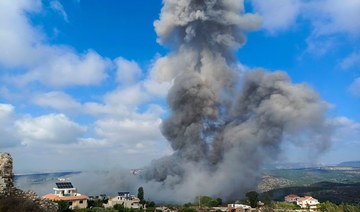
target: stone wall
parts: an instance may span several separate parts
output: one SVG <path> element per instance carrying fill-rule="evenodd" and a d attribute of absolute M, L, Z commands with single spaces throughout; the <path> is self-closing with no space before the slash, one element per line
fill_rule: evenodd
<path fill-rule="evenodd" d="M 28 200 L 39 206 L 42 210 L 46 211 L 53 212 L 57 211 L 57 205 L 56 203 L 41 199 L 37 196 L 37 194 L 31 191 L 25 192 L 21 190 L 16 188 L 14 185 L 13 162 L 11 155 L 7 153 L 0 153 L 0 199 L 13 198 Z"/>
<path fill-rule="evenodd" d="M 13 161 L 11 156 L 7 153 L 0 153 L 0 195 L 8 195 L 11 190 L 13 187 Z"/>

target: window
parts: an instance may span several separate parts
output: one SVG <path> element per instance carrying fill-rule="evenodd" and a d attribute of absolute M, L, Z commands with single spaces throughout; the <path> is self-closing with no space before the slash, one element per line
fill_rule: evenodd
<path fill-rule="evenodd" d="M 71 200 L 69 203 L 68 201 L 68 205 L 71 206 L 72 204 Z"/>
<path fill-rule="evenodd" d="M 79 203 L 82 204 L 83 204 L 83 200 L 80 200 Z"/>

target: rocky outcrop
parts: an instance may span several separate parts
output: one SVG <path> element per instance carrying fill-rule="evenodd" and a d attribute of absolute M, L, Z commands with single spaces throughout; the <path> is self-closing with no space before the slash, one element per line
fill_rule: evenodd
<path fill-rule="evenodd" d="M 1 201 L 5 204 L 8 203 L 12 205 L 19 205 L 24 206 L 28 205 L 28 208 L 30 203 L 34 205 L 30 207 L 37 207 L 42 211 L 48 211 L 50 212 L 57 211 L 57 204 L 49 201 L 45 200 L 39 198 L 36 193 L 29 191 L 30 192 L 25 192 L 19 189 L 17 189 L 14 185 L 13 162 L 11 155 L 7 153 L 0 153 L 0 212 L 1 210 Z M 25 203 L 23 204 L 21 205 L 21 203 Z"/>
<path fill-rule="evenodd" d="M 0 153 L 0 195 L 5 196 L 9 195 L 13 187 L 13 161 L 11 156 L 7 153 Z"/>

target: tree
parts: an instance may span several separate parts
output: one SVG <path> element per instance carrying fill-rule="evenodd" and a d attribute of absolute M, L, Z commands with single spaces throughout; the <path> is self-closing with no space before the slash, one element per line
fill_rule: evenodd
<path fill-rule="evenodd" d="M 218 206 L 221 206 L 223 201 L 222 200 L 221 198 L 218 198 L 216 199 L 218 203 Z"/>
<path fill-rule="evenodd" d="M 144 191 L 143 187 L 139 187 L 138 189 L 138 193 L 137 196 L 140 200 L 140 203 L 143 204 L 145 203 L 144 196 Z"/>
<path fill-rule="evenodd" d="M 214 207 L 218 206 L 222 204 L 222 200 L 220 198 L 214 199 L 212 197 L 206 196 L 200 196 L 198 200 L 202 207 L 203 206 L 210 207 Z"/>
<path fill-rule="evenodd" d="M 119 212 L 126 212 L 127 211 L 123 204 L 116 204 L 116 206 L 115 204 L 113 208 Z"/>
<path fill-rule="evenodd" d="M 257 206 L 259 194 L 255 191 L 249 191 L 251 192 L 247 192 L 246 195 L 247 199 L 249 203 L 252 208 L 256 208 Z"/>
<path fill-rule="evenodd" d="M 103 203 L 107 203 L 107 200 L 106 202 L 104 201 L 108 199 L 103 200 L 97 199 L 95 200 L 88 200 L 88 208 L 99 207 L 104 207 L 103 204 Z"/>
<path fill-rule="evenodd" d="M 267 205 L 271 206 L 272 205 L 272 201 L 271 197 L 267 191 L 264 195 L 264 200 L 263 200 L 265 205 Z"/>
<path fill-rule="evenodd" d="M 156 205 L 154 201 L 148 201 L 147 204 L 147 208 L 154 208 Z"/>

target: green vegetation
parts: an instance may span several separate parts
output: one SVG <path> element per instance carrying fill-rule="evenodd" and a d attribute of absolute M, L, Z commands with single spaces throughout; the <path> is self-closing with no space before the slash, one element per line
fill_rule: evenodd
<path fill-rule="evenodd" d="M 118 204 L 113 207 L 115 208 L 107 208 L 97 207 L 82 209 L 69 210 L 69 211 L 80 212 L 142 212 L 144 211 L 140 209 L 126 208 L 122 205 Z"/>
<path fill-rule="evenodd" d="M 219 198 L 215 199 L 211 198 L 213 197 L 205 196 L 201 196 L 197 199 L 198 205 L 199 203 L 201 207 L 216 207 L 221 205 L 222 203 L 222 199 Z M 196 203 L 193 204 L 196 205 Z"/>
<path fill-rule="evenodd" d="M 343 170 L 336 167 L 326 167 L 324 168 L 313 168 L 291 169 L 282 169 L 270 170 L 267 174 L 276 178 L 283 178 L 291 181 L 292 182 L 291 186 L 307 186 L 316 183 L 324 181 L 332 182 L 337 183 L 359 183 L 360 181 L 359 175 L 360 175 L 360 168 L 353 168 L 350 170 Z"/>
<path fill-rule="evenodd" d="M 196 212 L 197 211 L 195 207 L 182 207 L 177 210 L 180 212 Z"/>
<path fill-rule="evenodd" d="M 121 212 L 140 212 L 144 210 L 141 209 L 127 208 L 123 206 L 125 205 L 119 204 L 117 204 L 113 207 L 116 211 Z"/>
<path fill-rule="evenodd" d="M 346 203 L 356 203 L 360 202 L 360 183 L 352 184 L 347 184 L 327 182 L 319 182 L 321 183 L 316 183 L 309 186 L 299 186 L 280 188 L 272 190 L 267 192 L 273 200 L 283 201 L 285 196 L 292 193 L 302 196 L 308 195 L 312 196 L 316 198 L 321 202 L 330 201 L 334 203 L 339 204 L 343 202 Z"/>
<path fill-rule="evenodd" d="M 273 207 L 275 209 L 289 210 L 293 210 L 300 209 L 300 206 L 297 205 L 293 203 L 281 202 L 274 202 Z"/>
<path fill-rule="evenodd" d="M 251 192 L 247 192 L 245 196 L 246 196 L 248 202 L 252 208 L 256 208 L 257 206 L 257 204 L 259 200 L 259 194 L 255 191 L 249 191 Z"/>
<path fill-rule="evenodd" d="M 144 195 L 145 196 L 143 187 L 139 187 L 138 190 L 137 198 L 138 197 L 140 201 L 140 204 L 145 205 L 146 205 L 147 211 L 154 211 L 156 205 L 155 202 L 148 200 L 149 201 L 145 201 Z"/>
<path fill-rule="evenodd" d="M 138 192 L 137 196 L 140 200 L 140 204 L 144 204 L 145 203 L 144 196 L 144 191 L 143 187 L 140 187 L 138 188 Z"/>
<path fill-rule="evenodd" d="M 95 199 L 97 200 L 88 200 L 88 208 L 101 207 L 103 207 L 103 204 L 106 203 L 107 203 L 108 199 L 102 199 L 104 200 L 100 199 Z"/>
<path fill-rule="evenodd" d="M 68 212 L 73 210 L 69 209 L 69 206 L 67 202 L 62 200 L 57 202 L 58 206 L 58 212 Z"/>
<path fill-rule="evenodd" d="M 318 207 L 318 210 L 324 212 L 360 212 L 360 206 L 358 203 L 357 205 L 353 204 L 343 204 L 337 205 L 331 202 L 327 201 L 327 202 L 320 203 Z"/>
<path fill-rule="evenodd" d="M 0 198 L 0 212 L 15 211 L 19 211 L 36 212 L 40 212 L 44 211 L 36 204 L 33 201 L 26 199 L 14 197 L 7 197 L 3 198 Z"/>
<path fill-rule="evenodd" d="M 352 204 L 345 204 L 343 203 L 338 205 L 328 201 L 326 202 L 321 203 L 317 206 L 318 208 L 317 212 L 318 211 L 325 212 L 360 212 L 360 205 Z M 265 205 L 264 211 L 268 212 L 267 211 L 271 212 L 276 211 L 289 211 L 301 209 L 299 206 L 293 203 L 279 202 L 273 202 L 272 206 L 270 207 Z"/>

